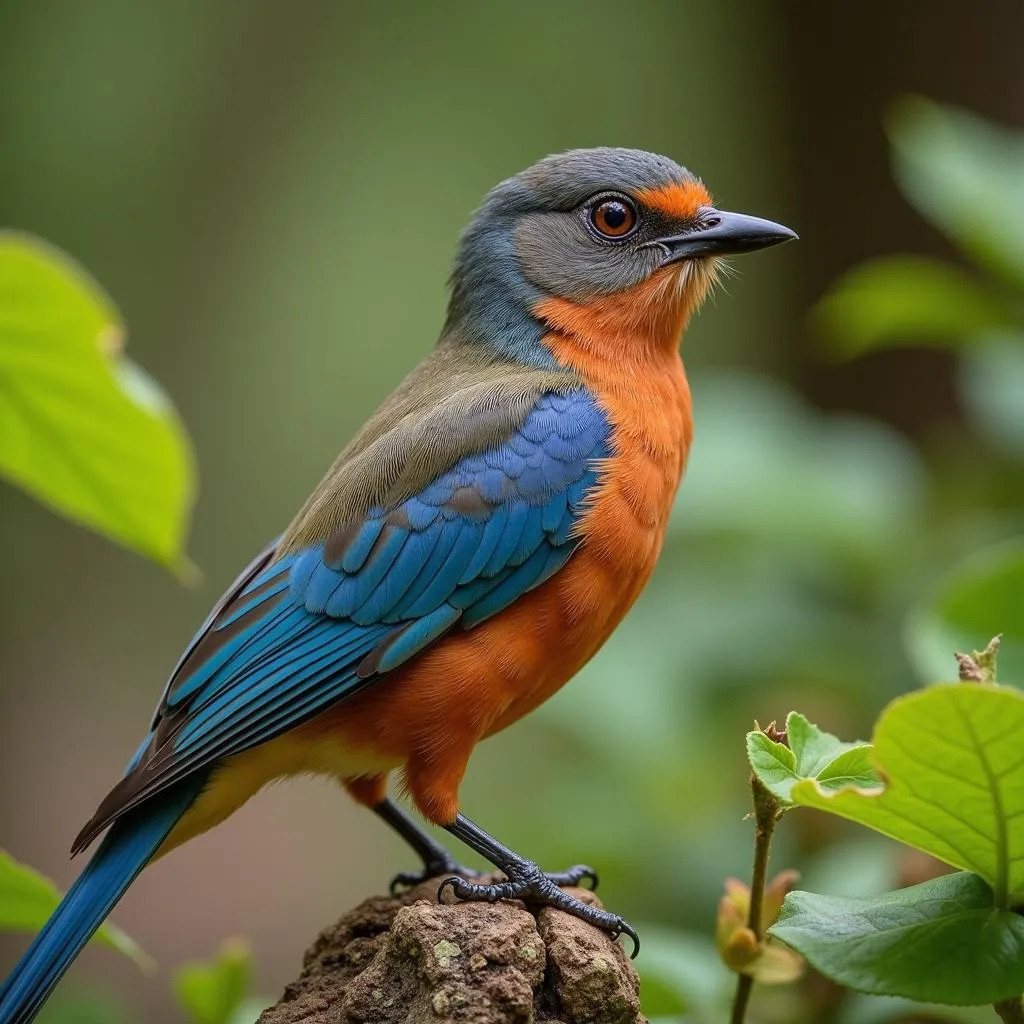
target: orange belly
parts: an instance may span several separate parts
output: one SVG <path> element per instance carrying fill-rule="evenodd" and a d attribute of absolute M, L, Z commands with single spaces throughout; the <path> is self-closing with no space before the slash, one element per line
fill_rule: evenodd
<path fill-rule="evenodd" d="M 547 341 L 561 359 L 579 371 L 594 392 L 612 424 L 612 454 L 600 469 L 599 485 L 577 531 L 582 545 L 554 577 L 472 631 L 453 631 L 414 660 L 304 727 L 310 739 L 333 735 L 345 748 L 359 747 L 404 765 L 405 784 L 422 813 L 437 824 L 452 821 L 458 809 L 458 788 L 473 747 L 481 739 L 504 728 L 549 698 L 596 653 L 632 605 L 654 569 L 690 442 L 690 395 L 677 348 L 678 330 L 669 344 L 634 345 L 635 359 L 623 358 L 621 348 L 609 346 L 607 360 L 592 350 L 582 351 L 571 335 L 551 334 Z M 383 778 L 374 775 L 350 787 L 357 797 L 371 804 L 383 794 Z"/>

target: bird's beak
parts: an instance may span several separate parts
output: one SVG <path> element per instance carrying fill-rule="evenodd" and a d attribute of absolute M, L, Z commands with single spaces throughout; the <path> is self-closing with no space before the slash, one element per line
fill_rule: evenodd
<path fill-rule="evenodd" d="M 699 256 L 719 256 L 750 252 L 776 245 L 799 237 L 792 230 L 775 222 L 747 215 L 706 208 L 700 212 L 700 226 L 682 234 L 661 238 L 654 243 L 665 250 L 664 265 Z"/>

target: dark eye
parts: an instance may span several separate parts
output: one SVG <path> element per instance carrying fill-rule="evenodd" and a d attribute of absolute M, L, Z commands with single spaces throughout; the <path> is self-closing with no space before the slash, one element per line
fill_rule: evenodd
<path fill-rule="evenodd" d="M 593 227 L 602 235 L 609 238 L 621 238 L 630 233 L 637 223 L 637 216 L 635 208 L 624 199 L 605 199 L 593 207 L 590 214 Z"/>

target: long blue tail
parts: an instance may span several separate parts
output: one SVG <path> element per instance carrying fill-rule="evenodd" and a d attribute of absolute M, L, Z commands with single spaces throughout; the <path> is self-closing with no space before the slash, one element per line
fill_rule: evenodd
<path fill-rule="evenodd" d="M 188 779 L 123 816 L 113 825 L 90 861 L 0 989 L 0 1024 L 30 1024 L 63 974 L 155 852 L 202 788 L 205 778 Z"/>

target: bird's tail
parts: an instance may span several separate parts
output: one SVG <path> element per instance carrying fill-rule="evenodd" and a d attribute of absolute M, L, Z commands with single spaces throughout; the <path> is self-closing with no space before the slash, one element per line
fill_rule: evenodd
<path fill-rule="evenodd" d="M 163 794 L 155 796 L 116 821 L 90 861 L 0 989 L 0 1024 L 30 1024 L 63 974 L 132 882 L 155 853 L 196 796 L 201 786 L 201 781 L 189 779 Z"/>

